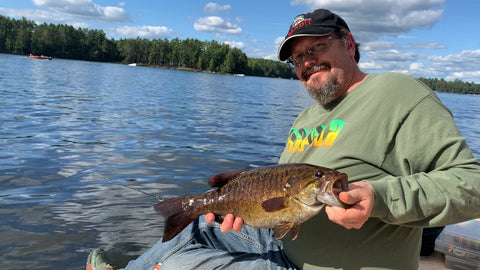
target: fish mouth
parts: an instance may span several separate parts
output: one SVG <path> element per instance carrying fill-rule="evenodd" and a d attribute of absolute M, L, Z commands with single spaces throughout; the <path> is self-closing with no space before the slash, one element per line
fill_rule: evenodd
<path fill-rule="evenodd" d="M 344 173 L 339 173 L 330 183 L 329 187 L 327 190 L 334 194 L 338 197 L 338 194 L 341 192 L 348 191 L 348 178 L 346 174 Z"/>
<path fill-rule="evenodd" d="M 342 173 L 338 173 L 334 178 L 327 182 L 324 191 L 317 195 L 316 199 L 320 202 L 328 205 L 340 207 L 345 208 L 349 207 L 339 199 L 339 195 L 341 192 L 348 191 L 348 178 L 346 174 Z"/>

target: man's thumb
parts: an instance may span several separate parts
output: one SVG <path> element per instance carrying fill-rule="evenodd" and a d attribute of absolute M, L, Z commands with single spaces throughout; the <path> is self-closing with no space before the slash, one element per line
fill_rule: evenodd
<path fill-rule="evenodd" d="M 355 197 L 355 196 L 354 192 L 350 191 L 346 191 L 348 192 L 341 192 L 339 195 L 339 199 L 346 204 L 347 204 L 351 205 L 354 204 L 358 201 Z"/>

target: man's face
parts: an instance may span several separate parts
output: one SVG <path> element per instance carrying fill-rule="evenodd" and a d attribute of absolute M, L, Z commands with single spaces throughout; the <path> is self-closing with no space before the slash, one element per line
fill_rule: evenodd
<path fill-rule="evenodd" d="M 348 46 L 345 46 L 341 39 L 328 37 L 335 35 L 329 35 L 322 37 L 298 37 L 293 40 L 292 47 L 292 56 L 298 60 L 295 64 L 295 73 L 304 85 L 314 100 L 321 105 L 327 104 L 344 94 L 348 89 L 355 64 L 353 63 Z M 319 53 L 315 53 L 315 48 L 320 48 L 326 44 L 327 47 L 319 51 Z"/>

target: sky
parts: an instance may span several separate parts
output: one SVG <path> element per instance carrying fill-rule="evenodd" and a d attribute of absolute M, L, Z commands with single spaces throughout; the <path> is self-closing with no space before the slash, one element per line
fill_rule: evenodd
<path fill-rule="evenodd" d="M 452 81 L 457 79 L 468 82 L 480 83 L 480 37 L 478 28 L 480 24 L 480 1 L 476 0 L 299 0 L 284 1 L 278 0 L 177 0 L 170 1 L 156 0 L 0 0 L 0 14 L 12 18 L 20 19 L 24 17 L 37 23 L 69 24 L 75 27 L 103 30 L 109 38 L 119 39 L 124 38 L 171 39 L 175 38 L 184 39 L 191 38 L 207 41 L 215 40 L 240 49 L 249 57 L 277 60 L 277 49 L 286 34 L 293 19 L 298 14 L 310 12 L 318 8 L 326 8 L 340 15 L 347 23 L 356 41 L 361 44 L 360 49 L 361 57 L 359 65 L 362 71 L 369 73 L 400 72 L 416 77 L 437 78 Z"/>

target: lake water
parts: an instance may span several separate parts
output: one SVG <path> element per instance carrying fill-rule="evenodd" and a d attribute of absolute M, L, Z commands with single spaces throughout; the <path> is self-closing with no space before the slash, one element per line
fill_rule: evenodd
<path fill-rule="evenodd" d="M 282 150 L 291 124 L 298 113 L 313 103 L 299 81 L 268 78 L 244 77 L 68 60 L 32 60 L 27 57 L 0 54 L 0 238 L 0 269 L 82 269 L 90 250 L 98 247 L 135 257 L 154 244 L 162 236 L 163 218 L 154 212 L 153 207 L 157 197 L 168 197 L 207 191 L 206 180 L 214 174 L 237 169 L 275 164 Z M 459 127 L 477 158 L 480 158 L 480 97 L 439 93 L 440 98 L 452 111 Z"/>

